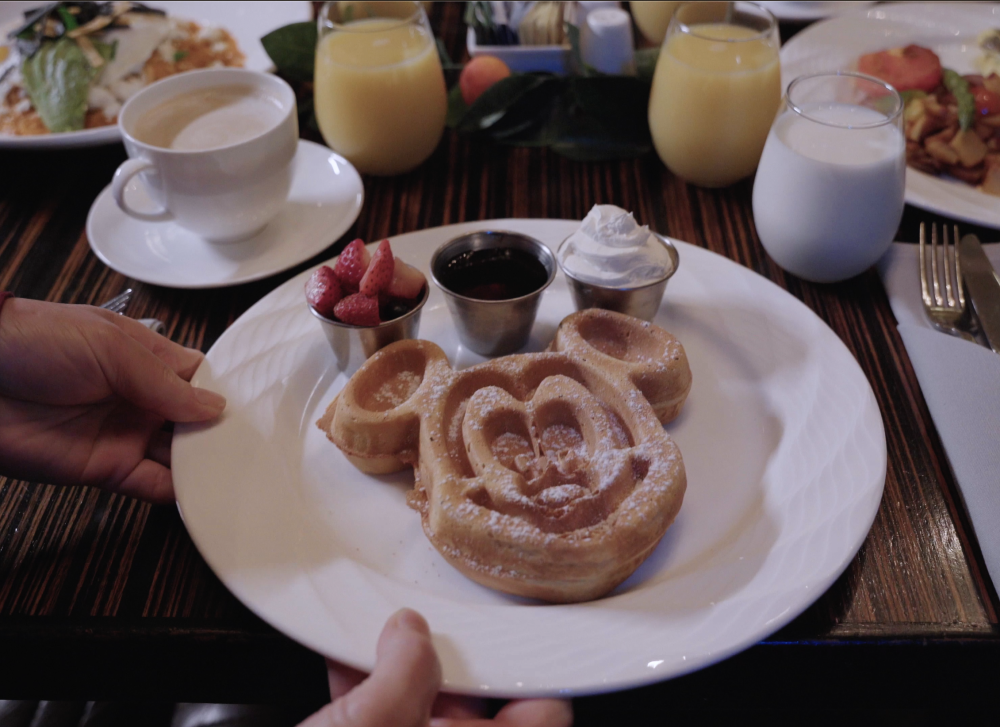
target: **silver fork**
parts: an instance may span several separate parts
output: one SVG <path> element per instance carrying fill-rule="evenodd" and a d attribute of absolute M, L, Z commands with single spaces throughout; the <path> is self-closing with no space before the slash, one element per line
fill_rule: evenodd
<path fill-rule="evenodd" d="M 133 291 L 130 287 L 120 294 L 107 301 L 98 307 L 111 311 L 111 312 L 121 314 L 127 307 Z"/>
<path fill-rule="evenodd" d="M 970 330 L 970 316 L 965 296 L 960 262 L 955 244 L 959 238 L 958 226 L 954 225 L 950 242 L 947 226 L 943 227 L 942 244 L 938 246 L 938 224 L 932 224 L 930 245 L 926 241 L 925 223 L 920 223 L 919 256 L 921 293 L 925 311 L 933 326 L 939 330 L 972 342 L 977 342 Z"/>
<path fill-rule="evenodd" d="M 107 301 L 99 307 L 121 315 L 127 307 L 133 291 L 130 287 L 120 294 Z M 156 333 L 162 334 L 165 330 L 165 326 L 160 320 L 151 318 L 138 319 L 137 321 Z"/>

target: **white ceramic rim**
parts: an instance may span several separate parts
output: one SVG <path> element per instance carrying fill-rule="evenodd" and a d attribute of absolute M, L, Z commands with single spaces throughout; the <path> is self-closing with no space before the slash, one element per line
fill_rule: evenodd
<path fill-rule="evenodd" d="M 145 151 L 173 156 L 197 156 L 225 150 L 234 150 L 254 144 L 270 132 L 284 124 L 297 110 L 295 93 L 286 81 L 275 75 L 251 70 L 234 68 L 215 68 L 196 70 L 164 78 L 142 89 L 125 102 L 119 114 L 117 126 L 123 138 Z M 252 138 L 211 148 L 192 150 L 179 150 L 156 146 L 137 139 L 127 128 L 136 122 L 142 114 L 180 94 L 227 85 L 238 85 L 264 89 L 277 97 L 282 106 L 282 116 L 272 125 Z"/>
<path fill-rule="evenodd" d="M 869 382 L 839 338 L 810 310 L 784 290 L 734 262 L 697 247 L 679 243 L 686 261 L 660 313 L 686 330 L 696 381 L 684 415 L 669 428 L 686 456 L 689 486 L 681 514 L 662 545 L 618 594 L 589 603 L 566 606 L 531 606 L 475 585 L 445 563 L 424 539 L 417 516 L 405 507 L 406 474 L 380 483 L 353 470 L 312 423 L 344 381 L 329 369 L 329 348 L 303 298 L 302 286 L 310 270 L 283 284 L 248 310 L 217 340 L 193 382 L 226 393 L 231 407 L 216 425 L 179 425 L 173 443 L 173 471 L 179 506 L 195 544 L 222 581 L 257 615 L 306 646 L 362 670 L 372 669 L 376 639 L 387 615 L 402 605 L 417 608 L 430 620 L 448 691 L 496 697 L 571 696 L 640 686 L 700 669 L 750 646 L 793 620 L 830 586 L 854 558 L 877 512 L 885 479 L 886 453 L 883 424 Z M 711 558 L 709 571 L 697 559 L 679 582 L 660 579 L 671 557 L 705 532 L 692 518 L 705 517 L 752 493 L 733 491 L 729 480 L 707 479 L 706 464 L 725 462 L 718 452 L 736 440 L 715 440 L 750 408 L 723 409 L 716 420 L 711 400 L 729 401 L 731 384 L 747 392 L 766 391 L 775 416 L 776 449 L 753 454 L 766 459 L 760 527 L 754 525 Z M 552 247 L 579 225 L 577 220 L 495 220 L 421 231 L 393 239 L 400 256 L 426 271 L 432 249 L 442 241 L 476 229 L 507 228 L 535 237 Z M 425 307 L 420 336 L 453 340 L 442 294 L 436 289 Z M 562 276 L 549 289 L 536 326 L 544 329 L 573 308 Z M 725 390 L 703 389 L 716 363 L 737 373 Z M 366 559 L 384 557 L 402 568 L 394 576 L 371 569 Z M 749 430 L 739 448 L 754 453 L 757 430 Z M 720 588 L 721 601 L 701 602 Z M 713 487 L 730 494 L 715 501 Z"/>

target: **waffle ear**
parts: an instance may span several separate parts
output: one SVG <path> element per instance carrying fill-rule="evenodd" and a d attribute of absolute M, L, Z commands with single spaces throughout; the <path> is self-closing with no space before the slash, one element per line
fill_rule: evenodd
<path fill-rule="evenodd" d="M 418 461 L 420 424 L 419 395 L 435 377 L 427 374 L 443 366 L 451 371 L 443 350 L 429 341 L 405 340 L 387 346 L 368 359 L 329 406 L 326 412 L 317 424 L 358 469 L 370 474 L 385 474 L 411 467 Z"/>
<path fill-rule="evenodd" d="M 568 316 L 560 323 L 550 350 L 566 352 L 593 363 L 609 373 L 628 379 L 639 389 L 650 404 L 660 422 L 665 424 L 678 416 L 690 390 L 692 379 L 690 367 L 683 347 L 673 335 L 653 324 L 613 311 L 593 308 L 578 311 Z"/>

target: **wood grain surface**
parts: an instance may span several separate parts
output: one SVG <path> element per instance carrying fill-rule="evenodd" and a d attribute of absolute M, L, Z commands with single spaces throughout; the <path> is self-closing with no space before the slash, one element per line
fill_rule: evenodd
<path fill-rule="evenodd" d="M 260 297 L 300 272 L 334 255 L 351 238 L 369 240 L 462 221 L 509 217 L 581 219 L 594 203 L 613 203 L 631 211 L 657 231 L 722 254 L 782 286 L 820 316 L 846 344 L 871 382 L 886 427 L 888 471 L 882 504 L 866 542 L 841 578 L 801 617 L 751 652 L 688 679 L 688 685 L 749 678 L 759 667 L 792 661 L 834 673 L 848 653 L 877 664 L 886 654 L 914 655 L 908 648 L 863 651 L 872 645 L 933 646 L 940 665 L 980 655 L 998 662 L 997 592 L 989 584 L 945 455 L 899 335 L 885 293 L 874 270 L 837 285 L 813 285 L 785 273 L 766 255 L 756 236 L 751 211 L 751 180 L 720 190 L 697 189 L 673 177 L 655 155 L 609 163 L 574 163 L 543 149 L 509 148 L 447 132 L 433 156 L 414 172 L 392 178 L 365 177 L 366 200 L 357 223 L 323 253 L 285 273 L 248 285 L 207 291 L 177 291 L 135 282 L 109 269 L 91 253 L 84 228 L 89 207 L 126 154 L 120 145 L 84 150 L 0 154 L 0 287 L 20 296 L 69 303 L 97 304 L 130 287 L 136 291 L 126 314 L 164 320 L 170 338 L 205 351 L 236 318 Z M 0 682 L 23 698 L 95 698 L 127 689 L 165 699 L 235 701 L 286 696 L 321 699 L 323 690 L 321 660 L 289 642 L 255 617 L 226 590 L 197 553 L 174 507 L 149 505 L 97 491 L 0 479 Z M 464 31 L 459 4 L 434 3 L 432 23 L 454 58 L 464 57 Z M 898 239 L 915 240 L 918 223 L 932 216 L 907 207 Z M 636 691 L 637 700 L 684 699 L 681 690 L 666 685 Z M 623 703 L 621 696 L 591 699 L 594 714 Z M 992 241 L 997 232 L 962 226 Z M 836 645 L 861 644 L 852 652 L 837 652 Z"/>

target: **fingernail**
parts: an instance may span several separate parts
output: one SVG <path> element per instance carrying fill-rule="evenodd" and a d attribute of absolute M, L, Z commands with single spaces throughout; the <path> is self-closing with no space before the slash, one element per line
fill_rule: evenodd
<path fill-rule="evenodd" d="M 204 360 L 204 355 L 200 350 L 185 347 L 181 350 L 186 359 L 194 363 L 200 363 L 203 358 Z"/>
<path fill-rule="evenodd" d="M 423 617 L 413 610 L 404 608 L 396 612 L 391 618 L 394 626 L 427 635 L 430 633 L 429 626 Z"/>
<path fill-rule="evenodd" d="M 226 406 L 226 400 L 221 394 L 206 389 L 194 387 L 194 395 L 198 403 L 217 414 L 222 412 Z"/>

